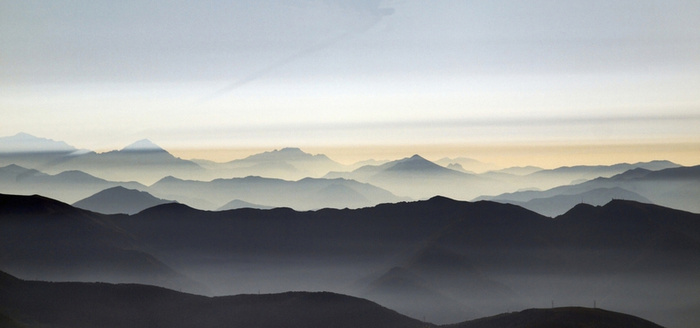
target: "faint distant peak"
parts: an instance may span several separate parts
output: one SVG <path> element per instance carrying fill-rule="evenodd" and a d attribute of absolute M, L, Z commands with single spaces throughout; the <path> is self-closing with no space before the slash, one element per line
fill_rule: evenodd
<path fill-rule="evenodd" d="M 38 137 L 22 132 L 15 135 L 6 137 L 0 137 L 0 153 L 30 153 L 53 152 L 70 152 L 70 153 L 78 151 L 78 149 L 62 141 L 58 141 L 50 139 Z"/>
<path fill-rule="evenodd" d="M 326 156 L 321 154 L 315 155 L 305 152 L 299 148 L 293 147 L 285 147 L 285 148 L 268 151 L 252 155 L 240 160 L 235 160 L 231 162 L 253 162 L 284 161 L 288 161 L 292 162 L 297 161 L 314 161 L 318 160 L 327 161 L 332 161 Z"/>
<path fill-rule="evenodd" d="M 279 150 L 274 150 L 280 152 L 298 153 L 304 153 L 300 148 L 294 147 L 285 147 Z"/>
<path fill-rule="evenodd" d="M 419 164 L 424 165 L 428 165 L 432 164 L 437 166 L 437 165 L 417 154 L 413 155 L 413 156 L 401 159 L 394 162 L 397 165 L 401 164 L 402 165 L 417 165 Z"/>
<path fill-rule="evenodd" d="M 463 167 L 461 164 L 457 163 L 451 163 L 446 166 L 449 170 L 450 169 L 461 172 L 467 172 Z"/>
<path fill-rule="evenodd" d="M 158 151 L 158 152 L 162 151 L 164 152 L 165 150 L 151 141 L 147 139 L 141 139 L 123 148 L 121 151 L 142 152 L 151 152 Z"/>

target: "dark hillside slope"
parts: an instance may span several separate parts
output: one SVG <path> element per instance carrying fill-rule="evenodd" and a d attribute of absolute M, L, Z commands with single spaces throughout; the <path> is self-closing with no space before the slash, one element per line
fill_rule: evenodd
<path fill-rule="evenodd" d="M 74 280 L 78 279 L 120 282 L 132 281 L 184 288 L 195 287 L 193 283 L 141 249 L 139 242 L 131 235 L 111 222 L 112 217 L 75 208 L 67 204 L 39 196 L 17 196 L 0 194 L 0 269 L 27 277 L 57 280 Z"/>
<path fill-rule="evenodd" d="M 355 327 L 376 328 L 425 327 L 423 323 L 399 314 L 366 300 L 338 294 L 323 292 L 314 293 L 302 292 L 291 292 L 278 294 L 242 295 L 211 298 L 181 293 L 162 288 L 143 285 L 127 284 L 116 285 L 101 283 L 53 283 L 21 280 L 0 272 L 0 307 L 13 314 L 13 319 L 32 327 L 76 328 L 89 327 L 115 328 L 128 327 L 132 328 L 229 327 L 255 327 L 259 328 L 274 327 Z"/>
<path fill-rule="evenodd" d="M 687 249 L 700 250 L 700 214 L 692 213 L 655 205 L 626 200 L 614 200 L 605 205 L 596 207 L 585 204 L 578 205 L 568 212 L 554 219 L 560 234 L 557 242 L 568 247 L 575 247 L 592 249 L 599 248 L 653 249 L 658 251 Z"/>
<path fill-rule="evenodd" d="M 73 206 L 84 209 L 104 214 L 134 214 L 151 207 L 166 203 L 171 203 L 175 201 L 161 199 L 157 198 L 146 192 L 117 186 L 103 190 L 93 195 L 74 203 Z"/>
<path fill-rule="evenodd" d="M 542 309 L 530 309 L 518 312 L 507 313 L 485 318 L 478 319 L 444 327 L 449 328 L 554 328 L 618 328 L 622 327 L 629 328 L 661 328 L 661 326 L 649 321 L 630 315 L 599 309 L 595 309 L 576 307 L 562 307 L 564 308 Z"/>
<path fill-rule="evenodd" d="M 513 205 L 485 202 L 470 203 L 456 201 L 442 197 L 435 197 L 426 201 L 378 205 L 374 207 L 352 210 L 325 209 L 317 211 L 299 212 L 286 208 L 277 208 L 269 210 L 242 209 L 219 212 L 200 211 L 180 204 L 167 204 L 154 207 L 130 217 L 115 217 L 116 224 L 158 249 L 173 249 L 182 248 L 215 251 L 258 252 L 268 250 L 276 252 L 288 252 L 311 251 L 315 254 L 345 250 L 351 252 L 365 250 L 377 253 L 399 249 L 410 249 L 432 235 L 450 227 L 453 222 L 465 220 L 474 224 L 473 234 L 488 233 L 490 227 L 513 224 L 529 231 L 545 226 L 551 219 Z M 509 236 L 497 238 L 508 238 L 527 234 L 523 232 L 508 232 Z M 500 229 L 504 233 L 509 229 Z"/>
<path fill-rule="evenodd" d="M 100 215 L 39 197 L 6 196 L 0 203 L 2 266 L 11 258 L 16 263 L 51 263 L 53 253 L 62 255 L 56 258 L 84 263 L 91 255 L 112 249 L 154 255 L 176 270 L 205 283 L 218 295 L 296 290 L 319 291 L 325 290 L 369 297 L 393 309 L 411 309 L 410 316 L 445 323 L 504 312 L 509 309 L 538 307 L 554 299 L 559 304 L 575 305 L 590 304 L 592 300 L 628 313 L 639 314 L 668 326 L 685 327 L 699 320 L 698 303 L 700 264 L 700 215 L 649 204 L 615 200 L 603 206 L 579 205 L 558 218 L 548 218 L 518 206 L 485 201 L 471 203 L 436 197 L 425 201 L 383 204 L 371 208 L 300 212 L 285 208 L 262 210 L 249 208 L 219 212 L 200 211 L 181 204 L 163 204 L 132 215 Z M 429 299 L 410 295 L 428 295 L 437 304 L 454 301 L 450 315 L 438 319 L 430 309 Z M 29 201 L 38 202 L 36 206 L 21 205 Z M 424 302 L 401 308 L 407 302 Z M 129 268 L 140 266 L 130 261 Z M 43 256 L 44 262 L 31 254 Z"/>

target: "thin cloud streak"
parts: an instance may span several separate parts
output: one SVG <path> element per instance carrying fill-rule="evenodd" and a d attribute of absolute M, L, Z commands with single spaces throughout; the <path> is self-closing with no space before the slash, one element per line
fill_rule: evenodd
<path fill-rule="evenodd" d="M 231 92 L 245 85 L 268 75 L 276 70 L 285 66 L 295 61 L 326 49 L 340 42 L 364 33 L 379 23 L 384 16 L 393 15 L 394 8 L 380 8 L 380 2 L 370 2 L 371 6 L 365 7 L 360 4 L 359 6 L 370 15 L 371 19 L 367 22 L 361 25 L 356 29 L 344 32 L 338 35 L 321 41 L 311 46 L 275 62 L 242 78 L 207 96 L 202 98 L 195 102 L 196 105 L 202 104 Z"/>
<path fill-rule="evenodd" d="M 299 59 L 320 51 L 327 48 L 340 41 L 351 37 L 352 33 L 347 32 L 335 37 L 325 40 L 282 59 L 251 74 L 230 84 L 223 88 L 211 94 L 196 101 L 195 105 L 203 104 L 209 101 L 222 96 L 235 90 L 249 83 L 261 78 L 282 67 Z"/>

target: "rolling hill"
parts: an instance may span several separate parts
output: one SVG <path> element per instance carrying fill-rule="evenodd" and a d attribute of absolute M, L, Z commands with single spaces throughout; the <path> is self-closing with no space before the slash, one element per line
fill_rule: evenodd
<path fill-rule="evenodd" d="M 73 206 L 83 209 L 105 214 L 135 214 L 143 210 L 157 205 L 175 202 L 168 200 L 160 199 L 153 196 L 146 192 L 132 189 L 128 189 L 121 186 L 118 186 L 103 190 L 91 196 L 74 203 Z"/>
<path fill-rule="evenodd" d="M 65 278 L 66 263 L 94 263 L 79 268 L 89 273 L 92 267 L 147 272 L 152 269 L 142 263 L 160 264 L 206 285 L 216 295 L 263 292 L 276 293 L 292 290 L 329 291 L 370 298 L 416 318 L 427 317 L 431 322 L 448 323 L 505 312 L 509 309 L 538 307 L 553 300 L 558 304 L 583 305 L 598 299 L 600 305 L 645 317 L 669 326 L 686 327 L 698 320 L 697 312 L 685 310 L 698 306 L 696 293 L 700 288 L 696 277 L 700 274 L 700 215 L 644 203 L 616 200 L 600 207 L 581 203 L 557 218 L 546 217 L 518 206 L 485 201 L 471 203 L 436 197 L 425 201 L 385 204 L 359 209 L 328 209 L 300 212 L 287 208 L 264 210 L 249 208 L 216 212 L 197 210 L 182 204 L 162 204 L 131 215 L 102 215 L 41 198 L 22 196 L 8 196 L 7 201 L 0 204 L 2 265 L 15 264 L 13 273 L 32 264 L 36 271 L 21 276 L 34 278 L 36 273 L 47 279 Z M 115 269 L 97 261 L 107 259 L 115 248 L 123 258 L 109 260 L 107 264 L 122 263 Z M 88 275 L 74 279 L 101 280 L 99 275 Z M 132 279 L 128 271 L 119 278 Z"/>
<path fill-rule="evenodd" d="M 170 328 L 187 327 L 313 327 L 380 327 L 385 328 L 398 327 L 438 327 L 432 324 L 409 318 L 377 304 L 363 299 L 329 292 L 289 292 L 273 294 L 241 295 L 218 297 L 199 296 L 146 285 L 66 282 L 62 283 L 21 280 L 0 271 L 0 307 L 12 315 L 0 314 L 0 322 L 5 327 L 54 327 L 58 328 L 105 327 L 166 327 Z M 662 326 L 635 316 L 606 310 L 575 307 L 546 309 L 531 309 L 482 318 L 440 327 L 451 328 L 550 327 L 583 328 L 591 327 L 600 328 L 626 327 L 633 328 L 657 328 Z"/>
<path fill-rule="evenodd" d="M 649 321 L 633 316 L 601 309 L 594 309 L 578 307 L 562 307 L 564 308 L 541 309 L 532 309 L 516 312 L 506 313 L 490 317 L 478 319 L 458 324 L 445 326 L 447 328 L 497 328 L 501 327 L 518 328 L 546 328 L 550 327 L 569 328 L 614 328 L 618 327 L 637 328 L 661 328 L 661 326 Z"/>
<path fill-rule="evenodd" d="M 79 209 L 57 201 L 39 196 L 17 196 L 0 194 L 0 269 L 20 276 L 52 280 L 74 280 L 128 282 L 140 282 L 204 292 L 204 287 L 176 272 L 159 260 L 145 251 L 143 245 L 131 235 L 111 222 L 112 217 Z"/>
<path fill-rule="evenodd" d="M 275 294 L 226 296 L 213 298 L 182 293 L 158 287 L 130 284 L 82 283 L 72 282 L 56 283 L 20 280 L 0 271 L 0 307 L 12 314 L 11 320 L 32 327 L 78 328 L 83 327 L 115 327 L 149 328 L 166 327 L 170 328 L 185 327 L 335 327 L 398 327 L 425 327 L 424 323 L 399 314 L 367 300 L 326 292 L 291 292 Z"/>

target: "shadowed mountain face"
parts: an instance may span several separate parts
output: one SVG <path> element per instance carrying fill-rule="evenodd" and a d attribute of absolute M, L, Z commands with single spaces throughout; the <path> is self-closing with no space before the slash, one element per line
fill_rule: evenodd
<path fill-rule="evenodd" d="M 106 189 L 73 204 L 73 206 L 84 209 L 104 214 L 135 214 L 145 209 L 158 205 L 168 203 L 173 203 L 173 201 L 165 200 L 157 198 L 144 191 L 139 191 L 118 186 L 112 188 Z"/>
<path fill-rule="evenodd" d="M 201 287 L 172 269 L 141 249 L 139 242 L 126 232 L 113 224 L 108 216 L 82 210 L 60 202 L 39 196 L 22 196 L 0 195 L 0 269 L 27 277 L 54 280 L 73 280 L 127 282 L 139 282 L 204 291 Z"/>
<path fill-rule="evenodd" d="M 137 251 L 159 259 L 178 272 L 204 283 L 216 295 L 295 290 L 327 290 L 366 297 L 415 317 L 443 323 L 454 322 L 515 309 L 548 305 L 552 299 L 558 304 L 589 305 L 596 299 L 599 305 L 648 318 L 672 327 L 688 327 L 699 319 L 697 313 L 685 310 L 700 307 L 696 296 L 700 289 L 697 278 L 700 273 L 700 215 L 632 201 L 614 201 L 599 207 L 582 204 L 553 220 L 517 206 L 484 201 L 472 203 L 436 197 L 426 201 L 380 205 L 356 210 L 324 210 L 304 212 L 281 208 L 269 210 L 245 209 L 217 212 L 198 211 L 181 204 L 161 204 L 132 216 L 121 215 L 107 216 L 79 210 L 61 203 L 44 201 L 39 205 L 26 206 L 31 197 L 19 197 L 2 203 L 2 263 L 33 263 L 38 271 L 45 262 L 35 263 L 31 259 L 50 259 L 52 253 L 71 254 L 77 248 L 103 249 L 109 240 L 120 248 L 125 237 Z M 91 260 L 87 254 L 71 257 L 76 264 Z M 85 228 L 89 224 L 116 228 L 110 230 Z M 47 213 L 57 213 L 62 220 L 46 220 Z M 61 271 L 44 270 L 45 274 L 58 276 Z M 61 230 L 66 221 L 77 221 Z"/>
<path fill-rule="evenodd" d="M 100 283 L 56 283 L 24 281 L 0 272 L 0 307 L 11 313 L 14 321 L 20 321 L 30 327 L 45 327 L 67 328 L 94 327 L 170 328 L 185 327 L 347 327 L 424 327 L 424 324 L 366 300 L 332 293 L 289 292 L 280 294 L 242 295 L 211 298 L 181 293 L 161 288 L 142 285 L 115 285 Z"/>
<path fill-rule="evenodd" d="M 634 328 L 661 328 L 661 326 L 649 321 L 634 316 L 608 311 L 601 309 L 595 309 L 575 307 L 563 307 L 565 308 L 541 309 L 530 309 L 518 312 L 508 313 L 490 317 L 478 319 L 458 324 L 445 326 L 451 328 L 498 328 L 502 327 L 517 328 L 547 328 L 551 327 L 566 328 L 615 328 L 619 327 Z"/>

